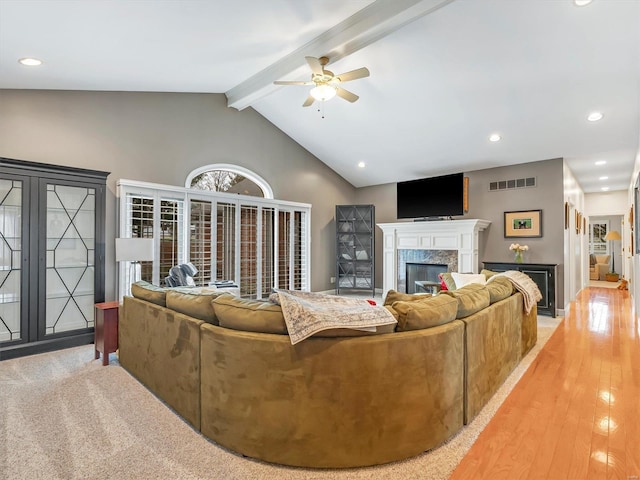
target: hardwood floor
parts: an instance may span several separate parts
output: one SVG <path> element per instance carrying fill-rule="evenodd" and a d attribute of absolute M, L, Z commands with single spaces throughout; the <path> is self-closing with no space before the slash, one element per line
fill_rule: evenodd
<path fill-rule="evenodd" d="M 579 295 L 570 312 L 500 408 L 452 475 L 449 480 L 514 479 L 530 480 L 539 479 L 551 480 L 606 479 L 640 480 L 640 323 L 633 311 L 628 291 L 603 288 L 586 288 Z"/>

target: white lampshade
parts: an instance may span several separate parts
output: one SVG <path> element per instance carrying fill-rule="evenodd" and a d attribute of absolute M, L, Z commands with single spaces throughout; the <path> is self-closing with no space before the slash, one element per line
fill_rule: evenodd
<path fill-rule="evenodd" d="M 321 84 L 310 90 L 310 94 L 315 100 L 320 101 L 325 101 L 329 100 L 335 96 L 337 91 L 336 87 L 326 84 Z"/>
<path fill-rule="evenodd" d="M 153 238 L 115 238 L 115 253 L 116 261 L 120 262 L 125 261 L 149 261 L 153 260 Z"/>

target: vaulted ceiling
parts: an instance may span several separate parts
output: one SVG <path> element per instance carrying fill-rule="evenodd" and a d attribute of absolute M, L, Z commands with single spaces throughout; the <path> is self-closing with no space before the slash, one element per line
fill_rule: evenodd
<path fill-rule="evenodd" d="M 363 186 L 559 157 L 565 158 L 586 192 L 627 189 L 640 137 L 640 0 L 597 0 L 580 8 L 571 0 L 234 0 L 113 0 L 0 0 L 0 88 L 226 93 L 231 108 L 253 108 L 354 185 Z M 361 98 L 353 104 L 338 98 L 303 109 L 310 86 L 273 87 L 273 80 L 309 80 L 310 74 L 304 56 L 330 56 L 329 69 L 338 74 L 366 65 L 372 75 L 343 85 Z M 39 67 L 24 67 L 17 59 L 34 56 L 45 62 Z M 598 122 L 587 121 L 587 114 L 598 110 L 605 116 Z M 488 141 L 493 132 L 502 136 L 499 142 Z"/>

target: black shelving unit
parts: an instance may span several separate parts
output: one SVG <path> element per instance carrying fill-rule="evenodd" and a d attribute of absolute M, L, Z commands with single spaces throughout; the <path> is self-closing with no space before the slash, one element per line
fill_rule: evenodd
<path fill-rule="evenodd" d="M 375 217 L 375 207 L 371 205 L 337 205 L 335 218 L 336 222 L 336 293 L 339 294 L 341 290 L 370 290 L 375 296 L 375 263 L 374 259 L 375 249 L 374 241 Z"/>

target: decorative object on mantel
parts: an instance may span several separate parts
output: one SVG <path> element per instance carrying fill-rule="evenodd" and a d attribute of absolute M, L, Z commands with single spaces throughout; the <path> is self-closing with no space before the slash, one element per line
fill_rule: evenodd
<path fill-rule="evenodd" d="M 509 248 L 510 250 L 515 252 L 515 262 L 518 263 L 523 263 L 524 258 L 523 257 L 523 253 L 529 249 L 530 248 L 526 245 L 520 245 L 516 243 L 515 244 L 511 244 Z"/>
<path fill-rule="evenodd" d="M 516 211 L 504 212 L 504 238 L 523 238 L 542 237 L 542 210 L 532 210 L 528 211 Z"/>
<path fill-rule="evenodd" d="M 615 253 L 614 244 L 612 244 L 612 256 L 611 254 L 612 262 L 612 266 L 611 271 L 605 275 L 606 280 L 612 282 L 617 282 L 619 279 L 619 275 L 615 271 Z M 605 235 L 604 240 L 609 241 L 621 240 L 621 236 L 619 232 L 614 230 L 611 230 Z"/>

